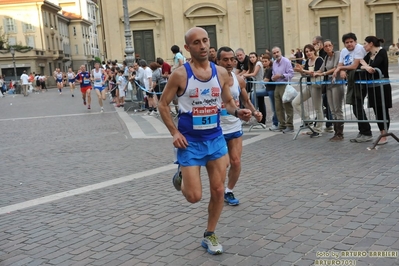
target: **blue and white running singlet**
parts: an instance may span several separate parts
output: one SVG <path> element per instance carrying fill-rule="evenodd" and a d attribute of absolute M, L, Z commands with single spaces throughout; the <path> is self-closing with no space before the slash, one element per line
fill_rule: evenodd
<path fill-rule="evenodd" d="M 57 72 L 56 75 L 56 79 L 57 83 L 62 83 L 63 81 L 63 74 L 61 72 Z"/>
<path fill-rule="evenodd" d="M 217 75 L 216 66 L 211 61 L 210 63 L 212 74 L 210 79 L 206 81 L 202 81 L 196 78 L 193 73 L 189 63 L 183 64 L 187 73 L 187 82 L 186 87 L 182 95 L 178 95 L 179 114 L 178 129 L 186 138 L 189 141 L 202 141 L 211 140 L 223 134 L 220 125 L 220 111 L 222 102 L 221 97 L 222 90 Z"/>
<path fill-rule="evenodd" d="M 67 73 L 69 83 L 74 83 L 75 81 L 75 74 L 72 72 L 68 72 L 68 75 Z"/>

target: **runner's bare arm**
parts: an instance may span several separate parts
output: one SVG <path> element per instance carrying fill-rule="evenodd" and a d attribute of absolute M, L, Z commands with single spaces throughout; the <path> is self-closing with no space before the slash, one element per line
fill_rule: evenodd
<path fill-rule="evenodd" d="M 234 100 L 230 92 L 230 89 L 228 83 L 229 77 L 226 69 L 219 66 L 217 66 L 217 70 L 220 84 L 222 88 L 221 96 L 223 101 L 225 104 L 226 109 L 228 113 L 248 122 L 250 118 L 252 113 L 249 109 L 239 109 L 236 105 Z"/>
<path fill-rule="evenodd" d="M 170 109 L 169 105 L 176 95 L 182 91 L 181 86 L 186 83 L 187 76 L 184 68 L 178 68 L 171 74 L 158 104 L 158 107 L 161 117 L 173 138 L 173 143 L 176 148 L 186 148 L 188 144 L 186 139 L 178 130 L 174 123 L 170 113 Z"/>
<path fill-rule="evenodd" d="M 245 107 L 246 108 L 250 110 L 251 110 L 252 114 L 257 120 L 258 122 L 261 121 L 262 117 L 263 117 L 262 113 L 256 110 L 251 101 L 246 90 L 246 84 L 243 78 L 239 76 L 237 76 L 237 79 L 239 83 L 240 89 L 241 87 L 240 97 L 241 101 Z"/>

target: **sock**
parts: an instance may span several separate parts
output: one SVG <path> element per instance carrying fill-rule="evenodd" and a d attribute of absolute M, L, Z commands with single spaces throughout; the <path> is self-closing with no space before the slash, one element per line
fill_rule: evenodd
<path fill-rule="evenodd" d="M 204 237 L 210 236 L 214 234 L 214 232 L 206 231 L 204 233 Z"/>
<path fill-rule="evenodd" d="M 178 149 L 176 148 L 174 148 L 174 163 L 177 164 L 178 162 L 177 157 L 177 153 Z"/>
<path fill-rule="evenodd" d="M 231 192 L 232 194 L 233 190 L 229 189 L 227 186 L 225 189 L 225 194 L 228 194 L 226 193 Z"/>
<path fill-rule="evenodd" d="M 156 112 L 157 112 L 157 108 L 152 109 Z"/>

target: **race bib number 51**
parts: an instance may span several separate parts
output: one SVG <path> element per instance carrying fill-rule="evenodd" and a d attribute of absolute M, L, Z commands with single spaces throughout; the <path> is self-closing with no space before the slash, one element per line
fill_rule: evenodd
<path fill-rule="evenodd" d="M 215 105 L 211 107 L 193 107 L 192 111 L 193 121 L 193 129 L 196 130 L 202 130 L 216 128 L 217 126 L 218 113 L 218 109 Z"/>

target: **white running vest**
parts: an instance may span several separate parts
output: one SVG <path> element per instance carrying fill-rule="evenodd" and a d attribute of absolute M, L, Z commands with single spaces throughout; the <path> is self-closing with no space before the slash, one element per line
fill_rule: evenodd
<path fill-rule="evenodd" d="M 68 77 L 69 81 L 70 80 L 74 79 L 74 75 L 75 76 L 73 72 L 68 72 L 67 76 L 68 74 Z"/>
<path fill-rule="evenodd" d="M 178 129 L 186 138 L 189 141 L 202 141 L 211 140 L 223 134 L 220 125 L 221 94 L 222 90 L 217 75 L 216 66 L 210 61 L 212 72 L 211 78 L 206 81 L 202 81 L 196 78 L 193 73 L 190 64 L 188 63 L 183 64 L 187 73 L 187 85 L 182 95 L 178 95 L 179 114 Z"/>
<path fill-rule="evenodd" d="M 102 88 L 103 84 L 102 83 L 104 74 L 103 76 L 103 74 L 101 69 L 100 68 L 98 72 L 96 72 L 96 69 L 93 69 L 94 86 L 94 88 Z"/>
<path fill-rule="evenodd" d="M 221 119 L 221 125 L 223 133 L 223 134 L 227 134 L 236 132 L 242 130 L 242 124 L 240 119 L 232 115 L 228 114 L 228 113 L 223 103 L 222 102 Z M 233 98 L 235 102 L 237 107 L 239 107 L 239 97 L 241 92 L 241 88 L 240 87 L 236 76 L 235 73 L 231 72 L 233 79 L 233 85 L 230 87 L 230 91 Z"/>

